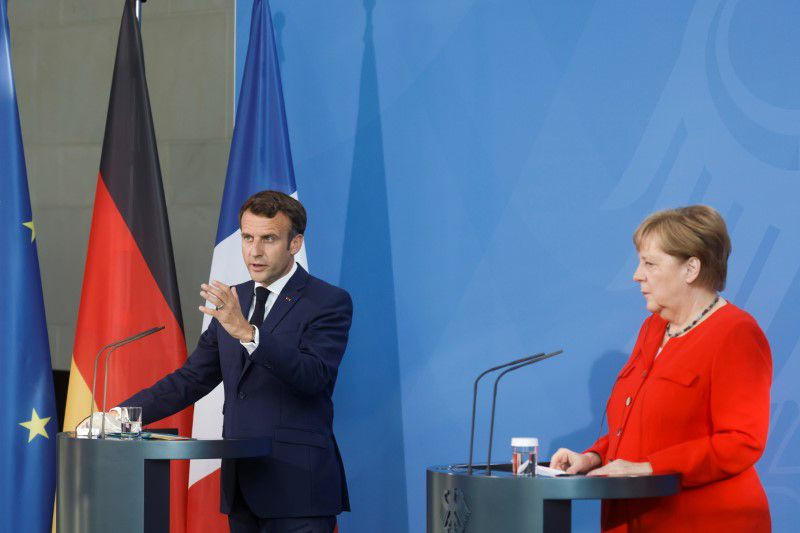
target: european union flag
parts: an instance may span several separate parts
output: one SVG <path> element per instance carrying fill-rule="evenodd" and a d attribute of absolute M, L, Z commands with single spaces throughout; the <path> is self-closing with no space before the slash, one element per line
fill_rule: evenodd
<path fill-rule="evenodd" d="M 3 302 L 0 308 L 0 531 L 51 532 L 55 484 L 55 440 L 57 425 L 52 375 L 37 253 L 35 229 L 31 211 L 18 111 L 12 73 L 6 0 L 0 0 L 0 278 L 3 284 Z"/>

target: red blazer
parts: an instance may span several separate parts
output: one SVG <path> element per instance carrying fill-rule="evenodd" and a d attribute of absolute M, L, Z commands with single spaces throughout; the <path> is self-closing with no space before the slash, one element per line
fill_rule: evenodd
<path fill-rule="evenodd" d="M 619 374 L 607 405 L 609 432 L 587 450 L 599 454 L 604 464 L 617 459 L 651 463 L 654 473 L 677 472 L 682 473 L 682 491 L 673 497 L 632 500 L 609 500 L 602 502 L 602 531 L 616 532 L 640 531 L 653 532 L 769 532 L 771 527 L 768 503 L 753 465 L 762 454 L 767 441 L 772 363 L 768 342 L 755 320 L 748 314 L 732 304 L 726 304 L 682 337 L 670 339 L 656 359 L 656 353 L 668 323 L 654 314 L 644 322 L 630 358 Z"/>

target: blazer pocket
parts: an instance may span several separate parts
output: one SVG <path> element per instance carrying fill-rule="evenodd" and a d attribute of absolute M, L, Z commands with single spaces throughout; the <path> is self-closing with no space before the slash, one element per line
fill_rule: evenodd
<path fill-rule="evenodd" d="M 328 448 L 329 438 L 324 434 L 300 429 L 290 428 L 275 428 L 274 441 L 279 442 L 293 444 L 300 444 L 322 448 Z"/>
<path fill-rule="evenodd" d="M 697 381 L 699 376 L 697 372 L 694 370 L 678 366 L 673 366 L 665 369 L 657 375 L 658 378 L 666 380 L 688 387 L 692 385 Z"/>
<path fill-rule="evenodd" d="M 622 379 L 629 375 L 634 369 L 637 365 L 635 363 L 631 363 L 622 368 L 622 369 L 618 375 L 616 380 Z"/>

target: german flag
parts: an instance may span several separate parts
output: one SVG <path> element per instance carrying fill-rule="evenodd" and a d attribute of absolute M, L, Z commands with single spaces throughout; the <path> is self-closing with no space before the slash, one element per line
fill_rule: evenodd
<path fill-rule="evenodd" d="M 108 407 L 115 405 L 182 365 L 187 356 L 166 206 L 146 80 L 141 35 L 134 11 L 135 0 L 125 0 L 118 42 L 84 276 L 70 376 L 64 430 L 72 430 L 90 411 L 92 374 L 95 354 L 102 346 L 155 326 L 166 326 L 165 330 L 119 349 L 112 357 L 108 380 Z M 186 495 L 188 482 L 188 463 L 173 461 L 171 475 L 171 533 L 185 532 Z M 192 412 L 191 407 L 153 426 L 178 428 L 180 434 L 191 435 Z M 95 409 L 101 408 L 103 367 L 101 359 Z"/>

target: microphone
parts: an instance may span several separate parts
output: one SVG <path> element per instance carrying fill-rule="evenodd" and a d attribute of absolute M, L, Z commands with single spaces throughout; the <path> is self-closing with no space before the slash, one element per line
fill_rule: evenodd
<path fill-rule="evenodd" d="M 96 387 L 96 377 L 98 362 L 102 353 L 108 349 L 110 349 L 105 361 L 107 364 L 108 357 L 116 348 L 157 332 L 165 328 L 165 326 L 161 326 L 152 328 L 121 340 L 111 343 L 101 348 L 96 355 L 94 361 L 91 401 L 90 406 L 89 429 L 88 437 L 92 438 L 94 402 Z M 103 416 L 101 431 L 101 439 L 104 435 L 106 391 L 107 375 L 107 365 L 106 368 L 104 387 Z"/>
<path fill-rule="evenodd" d="M 107 380 L 110 356 L 115 352 L 115 350 L 129 343 L 133 342 L 157 332 L 165 329 L 165 326 L 158 326 L 160 327 L 155 327 L 136 335 L 131 338 L 122 341 L 118 344 L 110 349 L 106 354 L 104 362 L 104 383 L 103 414 L 101 428 L 101 435 L 105 438 L 105 418 L 106 408 L 107 386 Z"/>
<path fill-rule="evenodd" d="M 491 475 L 491 458 L 494 424 L 496 400 L 499 380 L 505 375 L 524 367 L 563 353 L 562 349 L 543 355 L 539 354 L 522 363 L 508 369 L 499 374 L 494 383 L 493 396 L 491 412 L 490 432 L 487 458 L 486 473 L 487 476 Z"/>
<path fill-rule="evenodd" d="M 504 368 L 522 363 L 544 355 L 544 352 L 534 355 L 528 356 L 490 368 L 481 373 L 475 380 L 473 386 L 473 398 L 471 422 L 470 440 L 468 474 L 471 475 L 473 470 L 473 457 L 474 435 L 476 408 L 476 402 L 478 382 L 486 375 L 491 372 Z"/>

